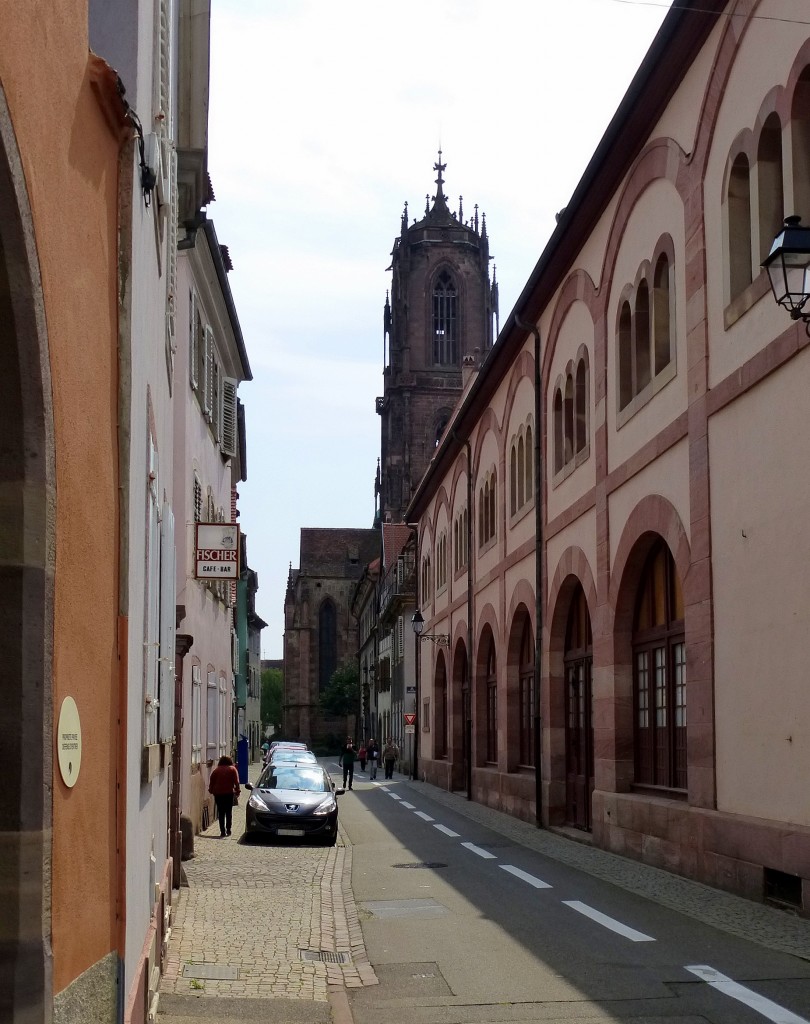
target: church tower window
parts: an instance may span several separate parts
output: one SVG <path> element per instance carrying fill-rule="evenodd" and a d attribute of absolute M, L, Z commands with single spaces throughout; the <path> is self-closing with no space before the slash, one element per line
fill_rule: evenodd
<path fill-rule="evenodd" d="M 433 292 L 433 361 L 435 365 L 458 365 L 457 319 L 457 289 L 449 273 L 444 269 L 437 278 Z"/>

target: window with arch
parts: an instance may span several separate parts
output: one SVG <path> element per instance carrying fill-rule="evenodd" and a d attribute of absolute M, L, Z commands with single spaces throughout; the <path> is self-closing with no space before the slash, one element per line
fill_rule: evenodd
<path fill-rule="evenodd" d="M 637 783 L 681 790 L 687 789 L 686 730 L 686 658 L 684 628 L 684 603 L 679 577 L 671 554 L 666 544 L 659 539 L 647 558 L 637 592 L 632 640 L 635 719 L 635 779 Z"/>
<path fill-rule="evenodd" d="M 485 475 L 484 482 L 479 491 L 478 503 L 479 523 L 478 521 L 479 548 L 483 547 L 496 537 L 496 472 L 492 469 Z"/>
<path fill-rule="evenodd" d="M 745 290 L 752 282 L 751 198 L 750 189 L 750 168 L 748 158 L 743 152 L 735 157 L 729 176 L 727 195 L 727 241 L 729 284 L 729 299 L 733 300 Z"/>
<path fill-rule="evenodd" d="M 435 281 L 433 292 L 433 361 L 434 365 L 457 365 L 458 361 L 457 326 L 458 308 L 457 288 L 448 270 L 442 270 Z"/>
<path fill-rule="evenodd" d="M 646 264 L 640 272 L 640 278 L 636 286 L 621 302 L 618 314 L 617 331 L 617 383 L 619 411 L 624 410 L 640 396 L 651 397 L 659 386 L 671 379 L 674 366 L 673 268 L 670 255 L 666 251 L 658 252 L 652 265 Z"/>
<path fill-rule="evenodd" d="M 794 203 L 794 210 L 784 212 L 801 214 L 804 224 L 810 223 L 810 65 L 802 71 L 797 83 L 791 106 L 791 126 L 793 162 L 792 168 Z"/>
<path fill-rule="evenodd" d="M 318 675 L 319 689 L 322 691 L 327 688 L 332 677 L 337 667 L 337 633 L 336 626 L 337 618 L 335 604 L 328 598 L 321 605 L 318 615 Z"/>
<path fill-rule="evenodd" d="M 453 533 L 453 556 L 454 572 L 458 572 L 467 566 L 469 554 L 468 547 L 468 512 L 465 505 L 457 514 L 454 520 Z"/>
<path fill-rule="evenodd" d="M 530 618 L 525 615 L 520 644 L 518 683 L 519 717 L 519 764 L 523 766 L 535 766 L 535 732 L 534 723 L 535 715 L 534 686 L 535 664 L 535 647 Z"/>
<path fill-rule="evenodd" d="M 510 464 L 509 512 L 513 516 L 533 501 L 533 453 L 532 428 L 530 423 L 521 427 L 510 443 Z"/>
<path fill-rule="evenodd" d="M 583 351 L 574 364 L 569 365 L 564 375 L 560 377 L 555 388 L 553 404 L 553 430 L 554 470 L 555 474 L 575 467 L 581 460 L 582 453 L 588 453 L 589 366 L 586 353 Z"/>
<path fill-rule="evenodd" d="M 782 125 L 777 113 L 771 113 L 764 122 L 760 136 L 757 154 L 758 183 L 759 257 L 760 263 L 768 255 L 774 238 L 782 229 L 784 218 L 783 160 L 782 147 Z"/>
<path fill-rule="evenodd" d="M 447 536 L 446 531 L 440 534 L 436 546 L 436 588 L 437 592 L 441 591 L 447 584 Z"/>
<path fill-rule="evenodd" d="M 423 601 L 429 600 L 432 596 L 432 583 L 431 562 L 430 555 L 423 556 L 421 568 L 421 597 Z"/>

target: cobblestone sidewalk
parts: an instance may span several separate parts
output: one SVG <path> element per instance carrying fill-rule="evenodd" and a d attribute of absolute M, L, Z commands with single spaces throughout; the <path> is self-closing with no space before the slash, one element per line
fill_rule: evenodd
<path fill-rule="evenodd" d="M 183 863 L 189 883 L 178 895 L 161 993 L 250 998 L 274 998 L 327 1001 L 329 985 L 359 987 L 378 983 L 367 957 L 351 888 L 351 850 L 342 833 L 335 848 L 296 844 L 239 843 L 244 827 L 244 808 L 234 808 L 233 836 L 221 840 L 217 823 L 195 839 L 195 858 Z M 337 961 L 340 953 L 345 963 L 303 959 L 302 950 Z M 213 973 L 232 975 L 228 978 L 193 977 Z"/>

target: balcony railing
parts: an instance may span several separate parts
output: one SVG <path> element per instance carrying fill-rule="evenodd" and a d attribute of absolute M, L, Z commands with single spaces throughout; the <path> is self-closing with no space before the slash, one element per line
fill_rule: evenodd
<path fill-rule="evenodd" d="M 391 607 L 394 601 L 398 599 L 415 598 L 415 561 L 413 553 L 406 553 L 399 556 L 389 568 L 379 584 L 379 616 L 384 617 Z"/>

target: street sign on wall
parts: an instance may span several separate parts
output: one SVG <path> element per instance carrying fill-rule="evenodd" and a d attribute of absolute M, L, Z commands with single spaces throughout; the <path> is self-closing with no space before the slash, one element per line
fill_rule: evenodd
<path fill-rule="evenodd" d="M 195 579 L 237 580 L 239 575 L 239 528 L 237 524 L 221 523 L 197 523 L 196 528 L 195 553 Z"/>
<path fill-rule="evenodd" d="M 406 726 L 414 726 L 416 719 L 416 714 L 412 713 L 405 713 L 403 717 L 404 717 L 404 722 Z"/>

